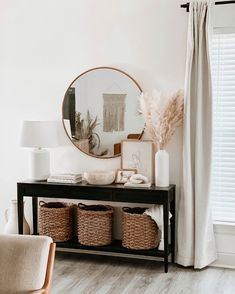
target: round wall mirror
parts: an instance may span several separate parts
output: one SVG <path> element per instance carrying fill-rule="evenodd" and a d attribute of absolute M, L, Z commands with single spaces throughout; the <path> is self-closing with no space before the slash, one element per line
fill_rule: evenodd
<path fill-rule="evenodd" d="M 99 67 L 87 71 L 78 76 L 70 85 L 67 90 L 64 97 L 62 109 L 63 113 L 63 122 L 65 130 L 72 143 L 83 152 L 89 155 L 100 158 L 112 158 L 120 155 L 121 151 L 121 141 L 125 139 L 140 139 L 143 132 L 144 123 L 142 117 L 139 113 L 138 108 L 138 98 L 142 90 L 136 81 L 126 73 L 116 68 L 104 67 Z"/>

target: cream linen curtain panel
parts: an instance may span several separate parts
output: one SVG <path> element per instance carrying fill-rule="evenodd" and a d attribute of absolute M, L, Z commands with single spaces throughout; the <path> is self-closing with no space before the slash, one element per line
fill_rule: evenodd
<path fill-rule="evenodd" d="M 211 202 L 209 197 L 211 165 L 212 133 L 212 99 L 211 76 L 209 57 L 209 46 L 211 19 L 213 4 L 209 1 L 196 1 L 190 3 L 186 72 L 185 89 L 185 106 L 183 152 L 183 190 L 179 204 L 178 223 L 177 262 L 184 266 L 194 266 L 194 268 L 202 268 L 213 262 L 216 258 L 216 251 L 211 212 Z"/>

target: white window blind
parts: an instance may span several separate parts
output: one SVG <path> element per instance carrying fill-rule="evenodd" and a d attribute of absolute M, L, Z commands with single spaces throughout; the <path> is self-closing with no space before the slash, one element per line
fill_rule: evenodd
<path fill-rule="evenodd" d="M 214 34 L 212 44 L 212 68 L 213 90 L 213 145 L 212 168 L 212 187 L 211 187 L 213 211 L 213 220 L 218 221 L 231 222 L 235 223 L 235 33 L 226 33 L 220 32 Z"/>

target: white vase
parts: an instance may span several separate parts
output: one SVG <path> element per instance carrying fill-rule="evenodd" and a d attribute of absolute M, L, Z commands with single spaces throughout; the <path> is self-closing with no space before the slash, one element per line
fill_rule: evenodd
<path fill-rule="evenodd" d="M 10 206 L 5 212 L 5 220 L 6 224 L 4 228 L 4 233 L 7 234 L 18 234 L 18 215 L 17 204 L 17 200 L 11 200 L 10 202 Z M 23 219 L 23 232 L 25 235 L 29 235 L 30 233 L 30 229 L 29 225 L 26 220 L 24 216 Z"/>
<path fill-rule="evenodd" d="M 169 185 L 169 155 L 167 151 L 165 150 L 159 150 L 155 155 L 155 185 L 159 187 L 168 187 Z"/>

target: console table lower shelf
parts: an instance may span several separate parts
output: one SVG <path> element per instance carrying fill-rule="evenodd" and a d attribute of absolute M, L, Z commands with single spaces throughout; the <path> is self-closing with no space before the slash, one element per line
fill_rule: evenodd
<path fill-rule="evenodd" d="M 156 249 L 148 250 L 134 250 L 122 247 L 121 240 L 114 240 L 109 246 L 85 246 L 78 243 L 76 239 L 67 242 L 57 243 L 58 250 L 64 250 L 82 252 L 87 254 L 114 255 L 121 255 L 125 257 L 144 258 L 159 261 L 159 258 L 163 259 L 165 272 L 168 272 L 169 255 L 171 255 L 171 262 L 174 263 L 175 241 L 175 185 L 170 185 L 169 187 L 163 188 L 153 186 L 149 188 L 129 188 L 122 185 L 115 184 L 104 186 L 92 186 L 83 182 L 77 184 L 51 183 L 36 181 L 25 181 L 17 183 L 18 217 L 19 234 L 23 234 L 24 197 L 28 197 L 32 198 L 33 226 L 33 234 L 38 235 L 38 202 L 39 198 L 59 199 L 66 199 L 84 201 L 89 200 L 111 202 L 128 203 L 153 205 L 157 204 L 163 206 L 163 220 L 164 242 L 164 251 Z M 172 214 L 169 226 L 169 211 Z"/>
<path fill-rule="evenodd" d="M 156 258 L 159 262 L 158 258 L 164 258 L 165 256 L 165 252 L 157 249 L 139 250 L 129 249 L 122 246 L 122 241 L 120 240 L 113 240 L 113 241 L 110 245 L 102 246 L 88 246 L 78 243 L 75 239 L 70 241 L 64 242 L 58 242 L 57 244 L 57 248 L 72 249 L 84 251 L 89 254 L 98 254 L 102 255 L 102 253 L 116 253 L 124 255 L 122 256 L 129 255 L 133 255 L 136 257 L 134 258 L 142 257 L 142 258 L 147 256 L 149 257 L 153 257 L 152 259 Z M 172 250 L 170 245 L 169 247 L 169 251 L 168 255 L 172 253 Z"/>

